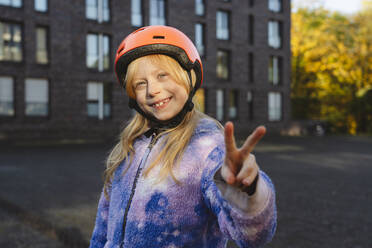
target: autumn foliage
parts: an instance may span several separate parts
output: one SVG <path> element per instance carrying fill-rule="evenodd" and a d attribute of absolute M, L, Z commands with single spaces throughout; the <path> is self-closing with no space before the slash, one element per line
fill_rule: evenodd
<path fill-rule="evenodd" d="M 292 14 L 291 46 L 292 52 L 292 91 L 291 95 L 292 105 L 292 111 L 294 119 L 304 119 L 323 120 L 329 124 L 329 131 L 336 133 L 347 133 L 351 134 L 372 133 L 372 0 L 364 1 L 364 6 L 361 11 L 353 15 L 346 15 L 336 12 L 331 12 L 322 8 L 301 8 Z"/>

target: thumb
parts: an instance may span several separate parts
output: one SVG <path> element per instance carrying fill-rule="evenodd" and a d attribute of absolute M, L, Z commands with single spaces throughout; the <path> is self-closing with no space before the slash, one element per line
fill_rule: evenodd
<path fill-rule="evenodd" d="M 228 166 L 224 164 L 221 169 L 221 175 L 224 181 L 229 184 L 232 185 L 235 183 L 236 179 L 234 174 Z"/>

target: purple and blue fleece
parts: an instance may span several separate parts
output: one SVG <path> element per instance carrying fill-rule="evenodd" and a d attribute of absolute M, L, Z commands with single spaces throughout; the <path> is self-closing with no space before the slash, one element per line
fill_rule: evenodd
<path fill-rule="evenodd" d="M 99 202 L 95 226 L 90 244 L 90 248 L 113 248 L 128 247 L 145 248 L 151 247 L 162 248 L 191 247 L 195 248 L 204 247 L 225 247 L 228 239 L 234 240 L 239 247 L 259 247 L 271 240 L 276 228 L 276 211 L 274 187 L 269 178 L 264 172 L 260 171 L 260 177 L 268 186 L 269 192 L 267 200 L 261 209 L 253 214 L 243 211 L 225 199 L 214 181 L 215 172 L 220 168 L 224 161 L 225 149 L 223 134 L 214 121 L 205 117 L 199 123 L 184 154 L 180 163 L 174 169 L 175 176 L 182 183 L 178 184 L 170 177 L 157 183 L 157 175 L 159 168 L 155 167 L 145 179 L 141 174 L 144 170 L 157 156 L 161 147 L 162 136 L 152 149 L 148 148 L 151 138 L 142 136 L 134 142 L 135 153 L 132 163 L 128 165 L 128 160 L 123 161 L 116 171 L 109 192 L 109 199 L 107 200 L 102 193 Z M 123 170 L 130 167 L 123 176 Z"/>

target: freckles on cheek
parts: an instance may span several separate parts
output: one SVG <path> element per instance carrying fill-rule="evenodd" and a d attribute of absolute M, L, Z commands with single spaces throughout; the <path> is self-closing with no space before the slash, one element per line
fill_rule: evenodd
<path fill-rule="evenodd" d="M 144 94 L 136 94 L 136 98 L 135 98 L 138 104 L 145 105 L 146 103 L 146 98 Z"/>

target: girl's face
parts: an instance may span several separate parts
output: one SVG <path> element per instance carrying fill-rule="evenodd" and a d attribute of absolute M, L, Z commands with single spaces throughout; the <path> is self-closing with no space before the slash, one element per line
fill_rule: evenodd
<path fill-rule="evenodd" d="M 136 100 L 141 109 L 148 113 L 153 115 L 157 119 L 162 121 L 171 119 L 181 111 L 188 98 L 188 93 L 185 87 L 175 82 L 174 78 L 170 74 L 157 64 L 148 59 L 141 59 L 138 65 L 138 69 L 134 77 L 132 85 L 136 96 Z"/>

